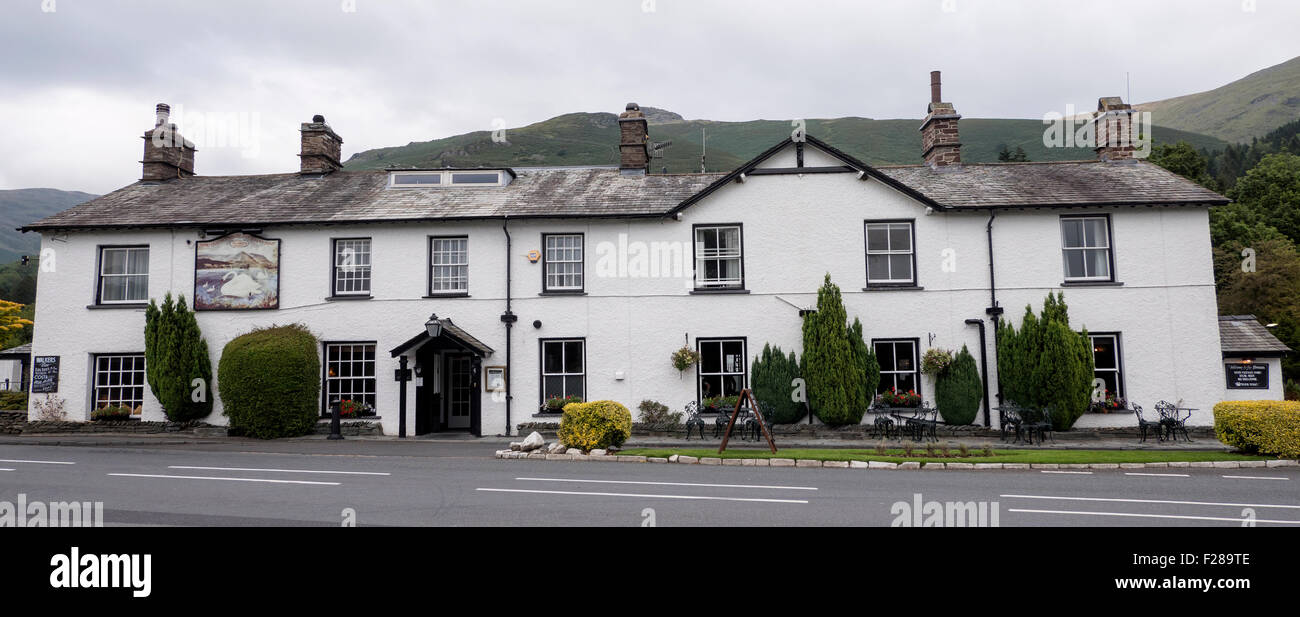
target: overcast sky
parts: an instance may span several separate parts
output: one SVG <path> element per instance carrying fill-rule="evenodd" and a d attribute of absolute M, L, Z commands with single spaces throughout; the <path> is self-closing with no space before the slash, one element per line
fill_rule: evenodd
<path fill-rule="evenodd" d="M 319 112 L 344 139 L 344 159 L 358 151 L 492 128 L 497 119 L 514 128 L 573 111 L 620 111 L 628 100 L 671 110 L 691 119 L 733 120 L 841 117 L 922 118 L 928 98 L 928 71 L 943 70 L 944 94 L 964 116 L 1037 118 L 1073 103 L 1081 112 L 1094 108 L 1099 95 L 1125 95 L 1125 72 L 1132 73 L 1131 98 L 1143 102 L 1207 90 L 1300 55 L 1300 3 L 1293 0 L 841 0 L 543 0 L 525 1 L 361 0 L 0 0 L 0 188 L 50 187 L 104 194 L 139 178 L 143 131 L 152 127 L 154 104 L 167 101 L 178 111 L 185 136 L 198 142 L 197 173 L 217 175 L 296 171 L 299 124 Z M 204 131 L 186 130 L 187 120 L 210 121 L 221 113 L 246 132 L 240 143 L 221 147 Z"/>

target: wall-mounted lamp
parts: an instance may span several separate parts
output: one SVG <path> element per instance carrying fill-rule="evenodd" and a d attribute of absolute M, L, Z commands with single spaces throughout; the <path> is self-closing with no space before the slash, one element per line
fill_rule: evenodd
<path fill-rule="evenodd" d="M 423 369 L 423 365 L 419 363 L 416 363 L 413 369 L 414 374 L 416 378 L 422 377 Z"/>
<path fill-rule="evenodd" d="M 431 338 L 436 338 L 441 335 L 442 329 L 442 325 L 435 312 L 426 323 L 426 330 Z"/>
<path fill-rule="evenodd" d="M 1243 358 L 1241 361 L 1242 364 L 1252 364 L 1254 360 L 1252 359 L 1254 358 Z"/>

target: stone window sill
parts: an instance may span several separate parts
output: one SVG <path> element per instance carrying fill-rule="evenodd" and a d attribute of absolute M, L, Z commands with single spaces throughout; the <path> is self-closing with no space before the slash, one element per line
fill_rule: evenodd
<path fill-rule="evenodd" d="M 92 310 L 132 309 L 136 310 L 145 309 L 148 307 L 148 303 L 124 303 L 120 304 L 95 304 L 89 305 L 85 308 Z"/>
<path fill-rule="evenodd" d="M 690 291 L 690 295 L 720 295 L 749 294 L 751 293 L 748 289 L 734 288 L 703 288 Z"/>
<path fill-rule="evenodd" d="M 1060 284 L 1061 287 L 1119 287 L 1125 285 L 1121 282 L 1115 281 L 1065 281 Z"/>
<path fill-rule="evenodd" d="M 869 285 L 861 290 L 867 292 L 890 291 L 921 291 L 925 289 L 924 287 L 912 285 Z"/>
<path fill-rule="evenodd" d="M 324 299 L 329 302 L 340 301 L 370 300 L 374 297 L 370 295 L 339 295 L 335 296 L 330 296 Z"/>

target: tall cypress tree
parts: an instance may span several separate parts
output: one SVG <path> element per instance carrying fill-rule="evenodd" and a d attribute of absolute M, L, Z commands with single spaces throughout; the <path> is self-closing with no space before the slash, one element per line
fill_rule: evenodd
<path fill-rule="evenodd" d="M 1090 398 L 1094 367 L 1091 346 L 1086 329 L 1080 334 L 1069 327 L 1068 307 L 1062 294 L 1048 294 L 1040 316 L 1035 316 L 1031 306 L 1027 308 L 1019 330 L 1006 322 L 999 324 L 998 358 L 999 376 L 1004 400 L 1035 408 L 1052 408 L 1055 428 L 1068 429 L 1086 411 Z"/>
<path fill-rule="evenodd" d="M 983 387 L 976 362 L 964 344 L 959 353 L 955 355 L 952 363 L 936 377 L 936 385 L 935 402 L 946 423 L 956 425 L 968 425 L 974 421 L 978 413 L 983 394 Z"/>
<path fill-rule="evenodd" d="M 769 419 L 775 424 L 786 424 L 796 422 L 806 414 L 803 403 L 794 400 L 792 383 L 800 374 L 799 363 L 792 351 L 787 357 L 779 347 L 774 347 L 765 344 L 762 354 L 753 361 L 751 368 L 751 383 L 755 399 L 764 406 Z"/>
<path fill-rule="evenodd" d="M 211 387 L 212 371 L 206 341 L 202 336 L 194 313 L 187 308 L 183 294 L 175 300 L 169 292 L 160 307 L 152 298 L 146 310 L 145 337 L 146 378 L 151 390 L 162 405 L 168 418 L 174 422 L 203 418 L 211 413 L 213 404 Z"/>
<path fill-rule="evenodd" d="M 827 273 L 818 294 L 817 312 L 806 316 L 803 326 L 804 358 L 808 364 L 804 375 L 813 412 L 825 423 L 834 426 L 859 423 L 866 406 L 854 406 L 853 401 L 861 395 L 857 393 L 866 377 L 855 362 L 849 338 L 845 311 L 840 290 Z"/>
<path fill-rule="evenodd" d="M 848 332 L 850 345 L 855 365 L 855 378 L 860 377 L 858 388 L 852 402 L 855 409 L 867 409 L 873 401 L 880 379 L 880 367 L 874 353 L 866 343 L 863 326 L 859 318 L 855 317 L 854 321 Z"/>

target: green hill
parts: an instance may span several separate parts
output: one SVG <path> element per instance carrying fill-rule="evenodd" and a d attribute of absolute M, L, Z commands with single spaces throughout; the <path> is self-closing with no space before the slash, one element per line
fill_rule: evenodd
<path fill-rule="evenodd" d="M 617 116 L 610 113 L 573 113 L 505 132 L 507 143 L 493 143 L 491 132 L 483 131 L 402 146 L 371 150 L 355 154 L 345 163 L 348 169 L 382 169 L 388 167 L 424 167 L 611 165 L 618 164 L 618 139 Z M 687 121 L 670 112 L 646 107 L 652 140 L 674 142 L 652 166 L 655 173 L 666 167 L 671 174 L 700 171 L 701 131 L 707 131 L 707 167 L 709 171 L 730 171 L 791 134 L 791 121 L 758 120 L 745 122 Z M 853 117 L 807 120 L 807 132 L 873 165 L 921 163 L 920 119 L 877 120 Z M 963 159 L 968 162 L 995 162 L 1002 146 L 1023 147 L 1032 161 L 1085 160 L 1095 156 L 1090 149 L 1046 148 L 1042 142 L 1045 127 L 1039 119 L 962 119 Z M 1153 132 L 1158 143 L 1186 140 L 1198 148 L 1221 149 L 1227 144 L 1212 137 L 1156 126 Z"/>
<path fill-rule="evenodd" d="M 20 233 L 17 228 L 94 198 L 98 196 L 82 192 L 40 188 L 40 189 L 0 190 L 0 263 L 8 263 L 18 259 L 23 255 L 35 256 L 40 251 L 40 235 L 35 233 Z"/>
<path fill-rule="evenodd" d="M 1155 124 L 1208 135 L 1234 143 L 1251 141 L 1286 123 L 1300 118 L 1300 56 L 1281 64 L 1261 70 L 1214 90 L 1139 105 L 1138 109 L 1152 112 Z"/>

